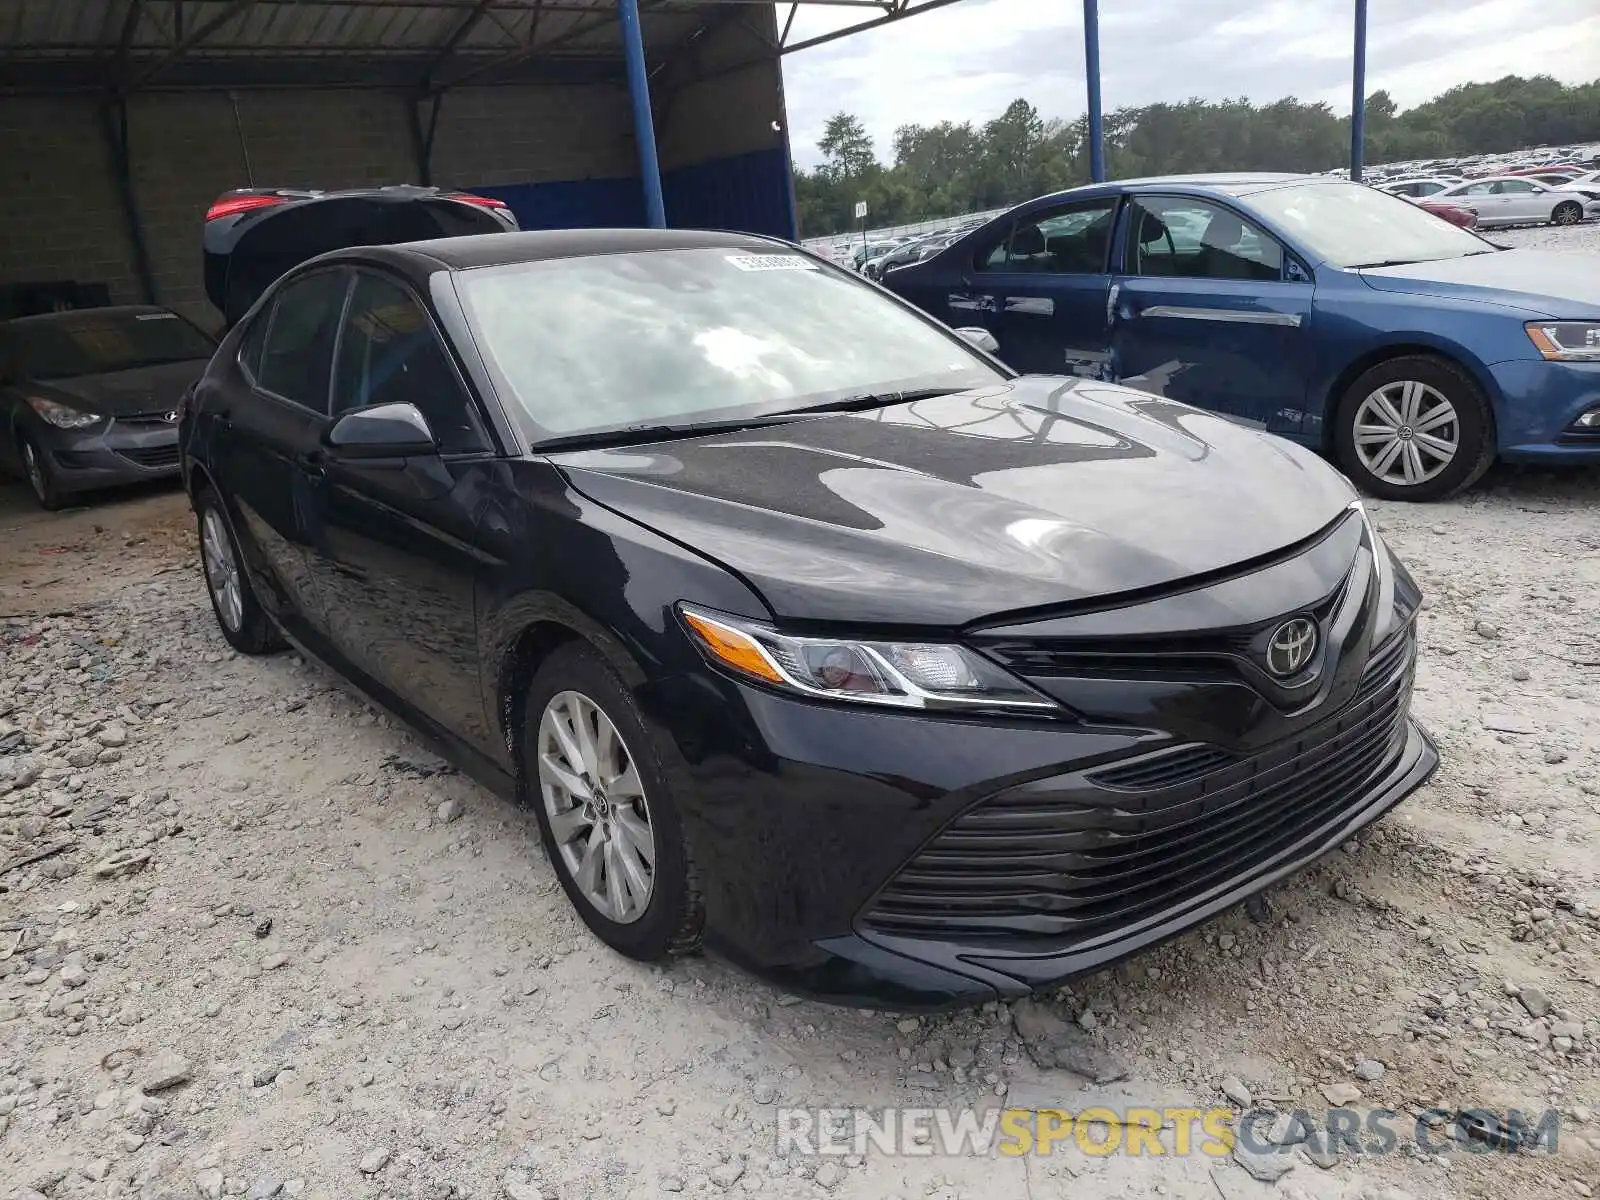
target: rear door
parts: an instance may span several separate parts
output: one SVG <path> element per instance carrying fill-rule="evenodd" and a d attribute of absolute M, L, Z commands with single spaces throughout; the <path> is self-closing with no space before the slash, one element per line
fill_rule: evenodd
<path fill-rule="evenodd" d="M 398 460 L 324 460 L 321 507 L 327 536 L 315 549 L 313 562 L 328 608 L 330 629 L 339 657 L 419 717 L 493 755 L 499 748 L 496 735 L 484 726 L 473 592 L 482 561 L 474 535 L 495 450 L 481 416 L 424 304 L 399 280 L 363 270 L 357 275 L 338 347 L 332 403 L 334 417 L 356 408 L 407 402 L 422 412 L 440 446 L 438 455 Z"/>
<path fill-rule="evenodd" d="M 317 531 L 315 479 L 322 435 L 325 428 L 334 344 L 351 276 L 346 269 L 329 269 L 300 276 L 281 289 L 271 305 L 258 314 L 242 342 L 239 366 L 245 387 L 219 398 L 212 425 L 212 457 L 258 597 L 286 630 L 320 653 L 324 612 L 307 556 Z"/>
<path fill-rule="evenodd" d="M 1111 278 L 1108 261 L 1118 197 L 1110 196 L 1058 205 L 1019 217 L 998 238 L 978 247 L 967 279 L 946 297 L 951 325 L 984 325 L 999 342 L 999 357 L 1015 369 L 1028 373 L 1103 375 L 1107 358 L 1107 335 Z"/>
<path fill-rule="evenodd" d="M 1314 289 L 1309 272 L 1278 241 L 1229 207 L 1206 199 L 1144 194 L 1131 200 L 1127 215 L 1122 274 L 1116 281 L 1111 339 L 1113 376 L 1120 382 L 1271 429 L 1298 429 L 1302 420 L 1309 358 L 1307 341 Z"/>
<path fill-rule="evenodd" d="M 1460 203 L 1477 213 L 1481 224 L 1491 224 L 1507 220 L 1505 213 L 1505 198 L 1499 194 L 1497 181 L 1490 180 L 1471 183 L 1441 198 Z"/>

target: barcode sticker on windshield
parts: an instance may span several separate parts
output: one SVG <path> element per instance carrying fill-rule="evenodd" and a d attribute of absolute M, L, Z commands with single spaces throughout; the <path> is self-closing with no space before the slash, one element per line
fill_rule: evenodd
<path fill-rule="evenodd" d="M 772 255 L 737 255 L 727 256 L 726 260 L 740 270 L 751 271 L 796 270 L 813 271 L 818 269 L 815 263 L 800 255 L 774 254 Z"/>

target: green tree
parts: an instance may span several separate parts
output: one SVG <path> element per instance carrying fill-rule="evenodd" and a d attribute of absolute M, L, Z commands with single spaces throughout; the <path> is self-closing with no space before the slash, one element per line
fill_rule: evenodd
<path fill-rule="evenodd" d="M 809 237 L 851 229 L 854 203 L 868 200 L 874 225 L 943 217 L 1009 204 L 1088 181 L 1086 119 L 1044 121 L 1028 101 L 1020 98 L 980 128 L 969 122 L 903 126 L 894 133 L 891 164 L 880 165 L 862 121 L 844 112 L 829 119 L 819 146 L 825 161 L 814 171 L 796 173 L 796 191 L 803 232 Z M 1237 170 L 1322 171 L 1348 162 L 1350 120 L 1335 116 L 1329 106 L 1288 97 L 1261 105 L 1242 98 L 1212 102 L 1201 100 L 1118 108 L 1104 118 L 1106 163 L 1113 179 L 1174 173 Z M 1366 101 L 1366 159 L 1375 163 L 1593 141 L 1600 137 L 1600 80 L 1568 88 L 1551 77 L 1506 77 L 1492 82 L 1464 84 L 1402 113 L 1387 91 L 1374 92 Z"/>

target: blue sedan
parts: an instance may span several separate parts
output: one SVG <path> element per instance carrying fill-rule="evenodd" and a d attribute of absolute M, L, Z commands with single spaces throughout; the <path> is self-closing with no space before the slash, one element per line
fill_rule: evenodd
<path fill-rule="evenodd" d="M 1259 174 L 1151 179 L 1078 188 L 1025 203 L 920 263 L 889 272 L 883 285 L 951 326 L 987 329 L 1008 365 L 1029 373 L 1075 374 L 1113 380 L 1230 416 L 1331 454 L 1360 487 L 1383 498 L 1426 500 L 1467 488 L 1495 461 L 1600 464 L 1600 258 L 1591 255 L 1498 247 L 1393 196 L 1333 178 Z"/>

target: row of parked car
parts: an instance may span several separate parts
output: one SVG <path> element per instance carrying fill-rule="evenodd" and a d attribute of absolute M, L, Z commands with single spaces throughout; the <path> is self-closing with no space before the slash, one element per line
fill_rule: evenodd
<path fill-rule="evenodd" d="M 519 231 L 492 201 L 413 188 L 338 196 L 243 192 L 221 198 L 206 221 L 207 289 L 228 327 L 215 348 L 161 309 L 88 310 L 43 318 L 13 339 L 7 394 L 24 443 L 48 426 L 53 469 L 75 452 L 128 458 L 122 428 L 158 409 L 198 525 L 204 581 L 223 638 L 249 656 L 293 645 L 340 673 L 486 785 L 528 802 L 565 895 L 595 935 L 622 954 L 649 961 L 705 945 L 798 993 L 905 1009 L 1019 996 L 1105 966 L 1207 919 L 1332 850 L 1423 784 L 1439 757 L 1410 712 L 1421 591 L 1374 527 L 1351 480 L 1379 495 L 1422 499 L 1464 488 L 1495 458 L 1600 464 L 1600 271 L 1580 256 L 1500 248 L 1373 188 L 1307 176 L 1237 174 L 1098 185 L 1040 198 L 978 225 L 875 284 L 788 243 L 747 234 L 677 230 Z M 182 391 L 149 373 L 177 361 L 192 378 Z M 124 415 L 106 396 L 140 394 Z"/>
<path fill-rule="evenodd" d="M 1470 227 L 1541 223 L 1572 225 L 1600 214 L 1600 171 L 1546 164 L 1471 178 L 1447 173 L 1399 177 L 1374 184 L 1383 191 L 1405 198 L 1455 223 Z"/>

